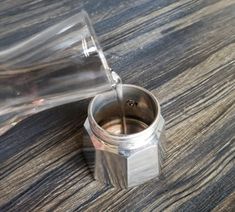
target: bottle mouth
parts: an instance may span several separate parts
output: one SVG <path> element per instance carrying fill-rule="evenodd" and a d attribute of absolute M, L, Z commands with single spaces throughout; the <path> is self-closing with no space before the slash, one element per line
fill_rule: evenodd
<path fill-rule="evenodd" d="M 104 70 L 107 76 L 109 81 L 110 81 L 112 85 L 115 84 L 115 79 L 114 81 L 113 77 L 111 73 L 111 69 L 112 70 L 108 64 L 108 63 L 105 56 L 103 51 L 100 45 L 94 29 L 90 18 L 88 14 L 85 10 L 82 10 L 81 13 L 82 13 L 84 18 L 84 22 L 85 22 L 88 28 L 91 35 L 91 37 L 93 44 L 94 45 L 99 56 L 102 64 L 104 68 Z"/>
<path fill-rule="evenodd" d="M 158 124 L 160 113 L 160 106 L 155 96 L 150 92 L 143 88 L 137 86 L 125 84 L 123 86 L 123 100 L 125 113 L 126 125 L 127 129 L 126 134 L 122 134 L 121 129 L 122 122 L 120 116 L 120 105 L 117 100 L 116 96 L 115 91 L 110 91 L 96 96 L 91 102 L 88 109 L 88 119 L 91 125 L 91 129 L 97 137 L 104 141 L 113 145 L 119 146 L 123 144 L 126 145 L 130 144 L 131 146 L 135 147 L 143 145 L 146 140 L 153 135 L 155 131 Z"/>

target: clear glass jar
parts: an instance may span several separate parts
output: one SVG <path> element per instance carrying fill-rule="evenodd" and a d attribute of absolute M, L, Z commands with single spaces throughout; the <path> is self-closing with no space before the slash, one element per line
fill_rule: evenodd
<path fill-rule="evenodd" d="M 35 35 L 7 49 L 0 52 L 0 135 L 26 117 L 30 115 L 52 107 L 71 102 L 94 96 L 99 93 L 109 90 L 114 82 L 110 69 L 100 46 L 89 18 L 86 12 L 83 11 L 63 21 L 54 25 Z"/>

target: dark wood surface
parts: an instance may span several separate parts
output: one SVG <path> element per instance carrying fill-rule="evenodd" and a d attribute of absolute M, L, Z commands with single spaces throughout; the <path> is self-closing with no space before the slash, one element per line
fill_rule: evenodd
<path fill-rule="evenodd" d="M 124 1 L 112 0 L 86 0 L 82 1 L 72 0 L 57 1 L 4 0 L 0 1 L 0 50 L 43 29 L 52 24 L 84 8 L 90 13 L 94 26 L 109 62 L 113 69 L 120 74 L 124 82 L 140 85 L 154 92 L 161 103 L 163 115 L 166 120 L 167 156 L 161 180 L 153 180 L 141 186 L 127 190 L 122 190 L 102 185 L 94 180 L 85 163 L 81 151 L 81 129 L 85 118 L 88 100 L 63 106 L 42 112 L 23 121 L 0 138 L 0 211 L 143 211 L 235 211 L 235 41 L 235 0 L 229 0 L 128 0 Z"/>

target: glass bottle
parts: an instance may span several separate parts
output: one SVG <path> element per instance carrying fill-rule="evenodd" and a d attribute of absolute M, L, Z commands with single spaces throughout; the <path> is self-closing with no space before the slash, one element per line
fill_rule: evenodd
<path fill-rule="evenodd" d="M 99 93 L 109 90 L 114 83 L 110 69 L 100 46 L 89 18 L 86 12 L 83 11 L 60 22 L 25 40 L 20 42 L 13 46 L 0 52 L 0 135 L 26 117 L 33 114 L 52 107 L 79 100 L 94 96 Z"/>

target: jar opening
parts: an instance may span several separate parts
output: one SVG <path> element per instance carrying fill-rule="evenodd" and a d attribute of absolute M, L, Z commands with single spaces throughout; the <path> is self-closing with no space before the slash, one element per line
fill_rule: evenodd
<path fill-rule="evenodd" d="M 138 133 L 143 131 L 146 129 L 155 121 L 159 111 L 158 105 L 155 98 L 148 92 L 144 89 L 140 89 L 138 86 L 123 85 L 123 98 L 125 114 L 126 126 L 126 135 L 130 135 Z M 97 125 L 108 133 L 112 135 L 123 136 L 122 132 L 122 128 L 121 107 L 119 103 L 116 98 L 115 91 L 111 91 L 104 94 L 102 94 L 94 98 L 92 102 L 92 108 L 91 112 L 94 119 Z"/>

